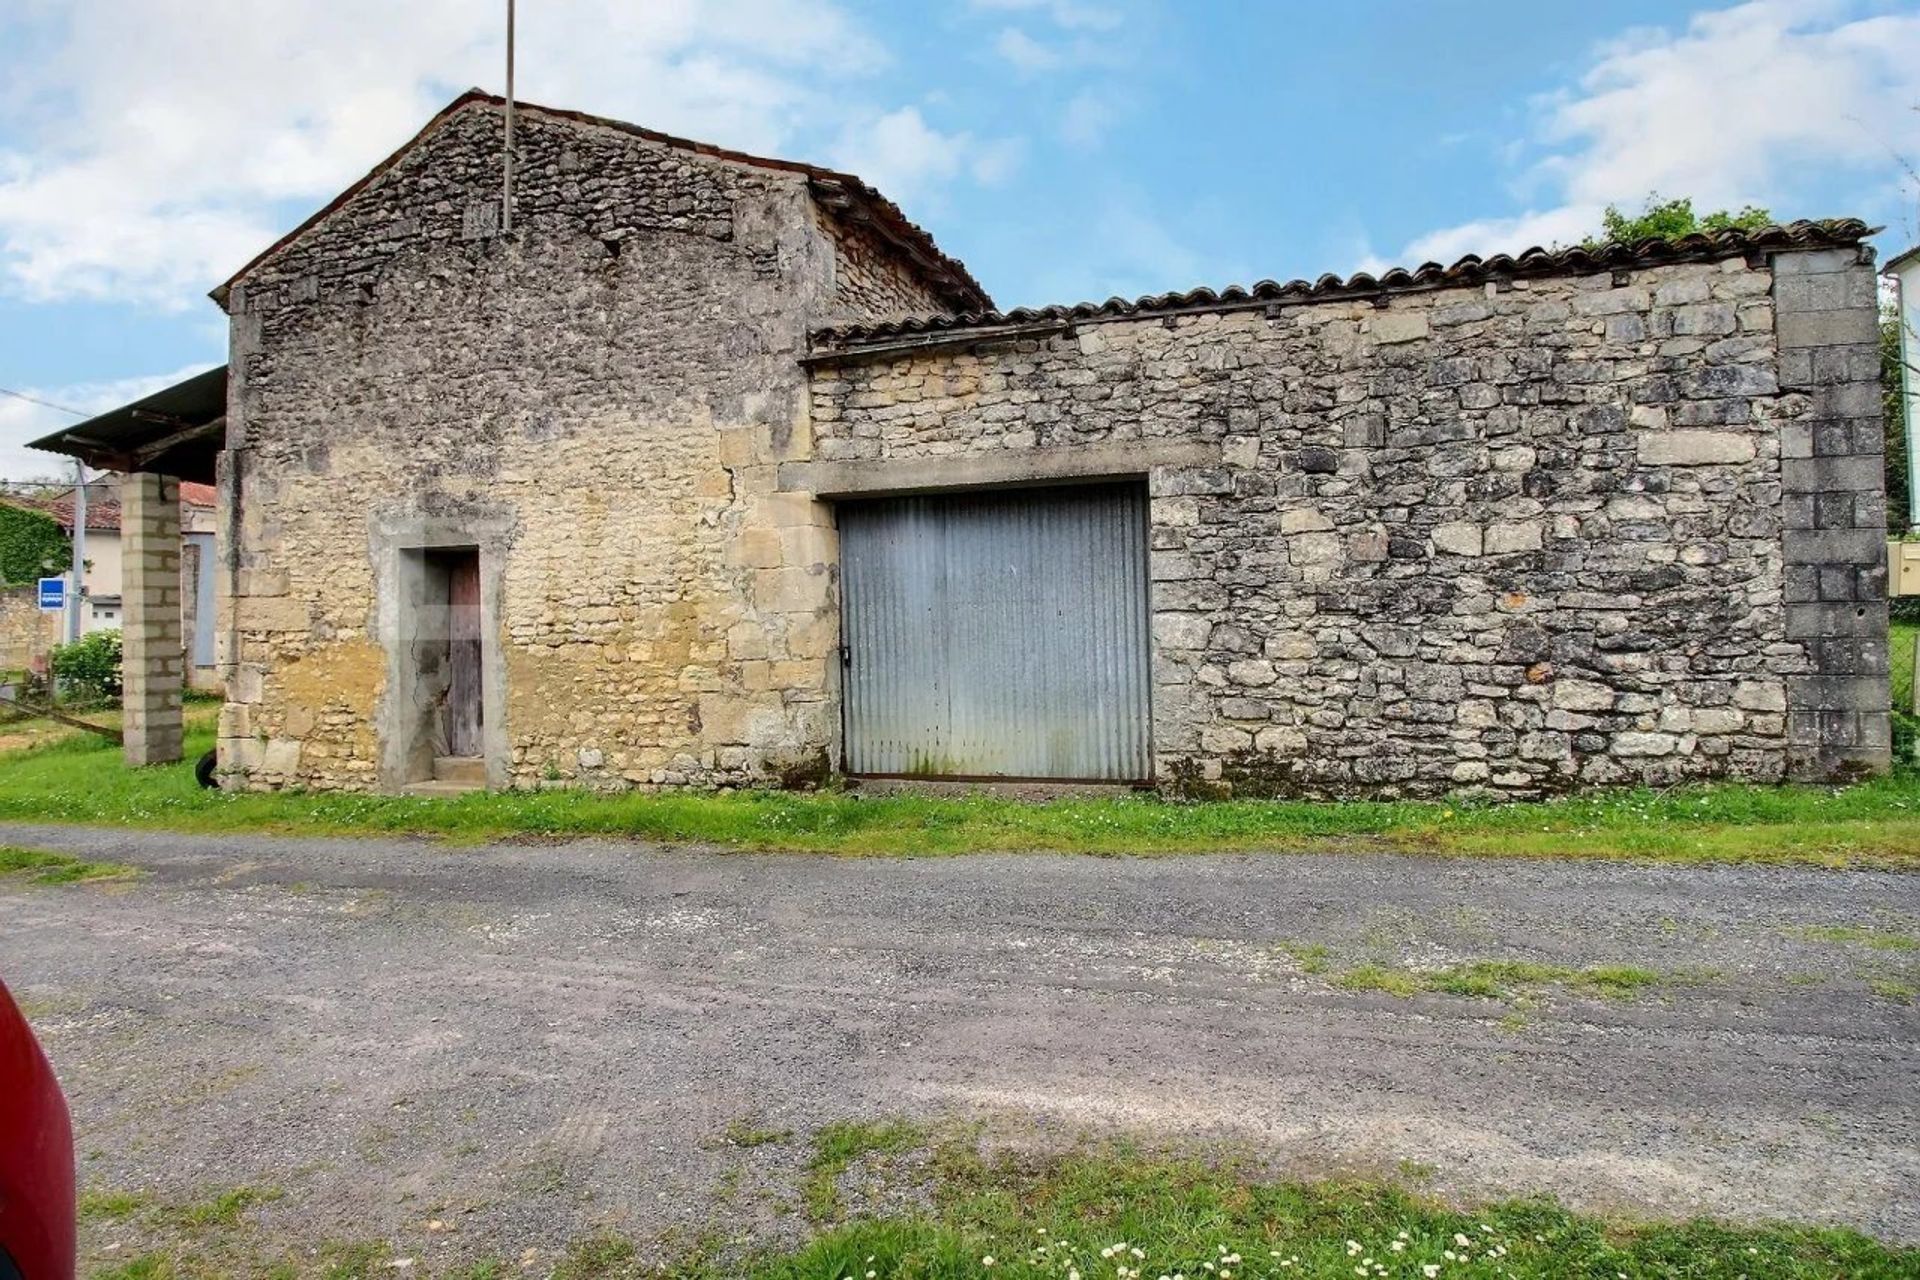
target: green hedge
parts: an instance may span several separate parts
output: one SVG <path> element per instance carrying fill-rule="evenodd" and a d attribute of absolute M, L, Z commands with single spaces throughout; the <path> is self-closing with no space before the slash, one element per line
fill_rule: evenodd
<path fill-rule="evenodd" d="M 69 541 L 53 518 L 45 513 L 0 502 L 0 583 L 9 584 L 29 583 L 67 567 L 71 554 Z"/>

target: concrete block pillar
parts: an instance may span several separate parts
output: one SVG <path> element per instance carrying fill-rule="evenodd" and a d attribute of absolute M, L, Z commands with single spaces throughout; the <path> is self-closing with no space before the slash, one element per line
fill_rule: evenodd
<path fill-rule="evenodd" d="M 1772 262 L 1781 390 L 1806 397 L 1805 412 L 1781 428 L 1785 638 L 1802 646 L 1809 660 L 1806 670 L 1788 677 L 1786 690 L 1790 777 L 1809 781 L 1848 780 L 1890 768 L 1889 615 L 1877 287 L 1870 248 L 1779 253 Z"/>
<path fill-rule="evenodd" d="M 121 487 L 123 555 L 123 703 L 124 759 L 130 767 L 179 761 L 183 754 L 182 694 L 185 657 L 182 621 L 180 549 L 181 543 L 179 483 L 175 478 L 137 472 L 125 477 Z"/>

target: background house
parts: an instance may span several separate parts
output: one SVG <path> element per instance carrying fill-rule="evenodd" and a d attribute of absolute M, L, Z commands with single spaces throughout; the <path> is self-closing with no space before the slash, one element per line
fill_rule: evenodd
<path fill-rule="evenodd" d="M 211 485 L 184 483 L 180 486 L 182 606 L 189 673 L 194 687 L 217 688 L 213 625 L 216 598 L 214 581 L 215 491 Z M 120 628 L 124 619 L 121 475 L 107 473 L 87 482 L 85 561 L 81 599 L 81 634 Z M 8 639 L 0 649 L 0 668 L 37 668 L 53 645 L 65 640 L 64 617 L 41 612 L 30 584 L 8 593 L 0 605 L 0 629 Z M 76 504 L 74 487 L 48 499 L 13 496 L 9 501 L 43 511 L 52 516 L 69 539 L 73 536 Z"/>
<path fill-rule="evenodd" d="M 87 534 L 85 550 L 83 633 L 120 626 L 122 619 L 123 548 L 121 535 L 120 476 L 110 473 L 87 483 Z M 183 607 L 193 616 L 211 619 L 215 610 L 212 574 L 216 495 L 213 486 L 188 482 L 181 485 Z M 212 627 L 189 629 L 189 648 L 195 669 L 204 668 L 210 680 L 214 661 Z M 68 536 L 72 536 L 75 506 L 74 491 L 69 489 L 48 503 L 48 509 Z"/>

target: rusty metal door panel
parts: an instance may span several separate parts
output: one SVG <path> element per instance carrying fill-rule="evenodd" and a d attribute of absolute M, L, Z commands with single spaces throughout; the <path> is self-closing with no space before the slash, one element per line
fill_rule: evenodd
<path fill-rule="evenodd" d="M 846 767 L 849 773 L 882 776 L 1146 780 L 1152 775 L 1146 547 L 1146 497 L 1142 486 L 1128 483 L 881 499 L 842 505 L 839 518 L 844 600 Z"/>

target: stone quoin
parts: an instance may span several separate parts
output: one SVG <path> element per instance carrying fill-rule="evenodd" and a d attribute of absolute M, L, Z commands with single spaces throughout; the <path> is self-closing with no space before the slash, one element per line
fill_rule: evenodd
<path fill-rule="evenodd" d="M 848 674 L 840 537 L 846 505 L 915 495 L 1002 492 L 1043 504 L 1088 483 L 1144 491 L 1144 586 L 1108 635 L 1037 618 L 1031 642 L 1067 660 L 1006 673 L 1008 683 L 1062 679 L 1080 651 L 1139 641 L 1151 782 L 1269 794 L 1542 794 L 1571 788 L 1703 778 L 1848 778 L 1888 764 L 1885 533 L 1873 261 L 1859 222 L 1812 223 L 1650 245 L 1532 254 L 1373 277 L 1001 314 L 967 273 L 889 203 L 848 175 L 739 155 L 572 113 L 524 107 L 513 233 L 499 233 L 501 102 L 465 94 L 392 160 L 217 291 L 233 324 L 222 492 L 222 771 L 230 786 L 397 789 L 430 779 L 449 748 L 434 709 L 452 695 L 475 698 L 475 767 L 490 786 L 753 785 L 809 779 L 844 763 Z M 993 776 L 997 770 L 957 747 L 924 772 Z M 1032 536 L 1076 554 L 1071 526 L 1041 521 Z M 899 521 L 991 518 L 907 505 Z"/>

